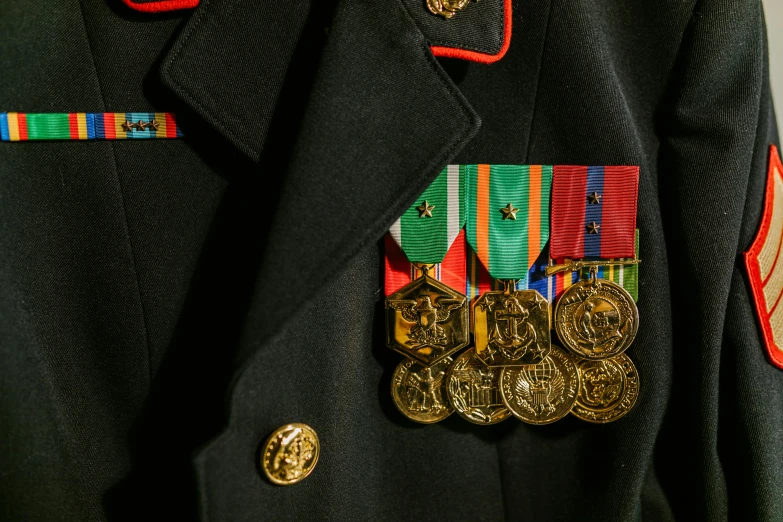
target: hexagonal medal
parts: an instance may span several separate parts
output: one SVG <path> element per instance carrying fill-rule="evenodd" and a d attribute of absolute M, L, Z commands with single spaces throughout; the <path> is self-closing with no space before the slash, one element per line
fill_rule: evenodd
<path fill-rule="evenodd" d="M 474 339 L 476 351 L 476 357 L 488 366 L 519 366 L 541 363 L 551 350 L 549 302 L 535 290 L 521 290 L 519 291 L 493 291 L 484 293 L 474 304 Z"/>
<path fill-rule="evenodd" d="M 427 275 L 423 275 L 386 298 L 386 313 L 387 345 L 394 350 L 427 366 L 432 365 L 466 346 L 469 341 L 469 310 L 466 296 Z"/>

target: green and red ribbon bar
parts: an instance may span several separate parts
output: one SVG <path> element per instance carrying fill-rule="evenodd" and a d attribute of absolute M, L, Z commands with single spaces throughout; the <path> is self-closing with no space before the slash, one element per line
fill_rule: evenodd
<path fill-rule="evenodd" d="M 0 141 L 69 140 L 155 139 L 178 138 L 183 135 L 172 113 L 135 112 L 115 113 L 29 113 L 5 112 L 0 114 Z"/>

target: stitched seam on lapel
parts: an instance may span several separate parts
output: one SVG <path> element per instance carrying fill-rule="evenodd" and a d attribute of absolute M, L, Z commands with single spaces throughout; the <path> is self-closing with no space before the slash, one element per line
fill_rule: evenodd
<path fill-rule="evenodd" d="M 146 309 L 140 283 L 135 250 L 131 239 L 130 228 L 127 215 L 127 206 L 119 173 L 118 160 L 114 141 L 109 141 L 114 161 L 114 176 L 122 207 L 122 220 L 128 251 L 130 255 L 133 273 L 136 286 L 136 295 L 138 298 L 146 347 L 148 368 L 147 373 L 148 377 L 147 388 L 151 388 L 152 376 L 152 365 L 151 342 L 148 324 Z M 85 32 L 88 46 L 89 46 L 93 64 L 94 73 L 103 104 L 103 110 L 106 111 L 106 100 L 95 60 L 92 43 L 86 30 L 86 23 L 84 15 L 83 0 L 79 0 L 82 19 L 85 26 Z"/>
<path fill-rule="evenodd" d="M 541 72 L 543 68 L 543 60 L 546 50 L 549 32 L 551 25 L 553 7 L 552 9 L 552 2 L 555 0 L 549 0 L 549 9 L 547 17 L 547 25 L 545 30 L 538 63 L 539 64 L 537 74 L 535 96 L 533 102 L 532 116 L 531 117 L 527 135 L 527 141 L 525 157 L 527 163 L 530 161 L 530 150 L 532 142 L 532 135 L 535 125 L 538 106 L 538 102 L 541 86 Z"/>
<path fill-rule="evenodd" d="M 321 276 L 315 282 L 316 291 L 320 291 L 323 286 L 344 268 L 346 261 L 353 257 L 370 243 L 378 240 L 386 231 L 392 223 L 423 190 L 434 178 L 442 167 L 461 149 L 460 143 L 464 143 L 474 136 L 481 124 L 480 119 L 459 90 L 452 82 L 433 56 L 425 42 L 422 49 L 423 54 L 433 72 L 456 101 L 467 121 L 467 127 L 464 132 L 454 137 L 438 156 L 430 161 L 424 170 L 434 172 L 427 177 L 423 177 L 419 184 L 410 184 L 407 190 L 403 191 L 395 204 L 369 227 L 363 239 L 357 243 L 355 247 L 344 253 L 335 267 L 326 272 L 320 272 Z M 257 344 L 259 348 L 279 336 L 287 326 L 298 313 L 289 317 L 289 319 L 281 323 Z M 252 350 L 247 355 L 241 356 L 238 362 L 240 368 L 236 375 L 235 380 L 231 385 L 232 391 L 235 384 L 244 372 L 256 350 Z M 402 7 L 409 21 L 414 27 L 418 27 L 401 1 L 397 0 Z"/>
<path fill-rule="evenodd" d="M 170 58 L 167 58 L 163 70 L 165 73 L 163 77 L 164 82 L 171 88 L 177 91 L 198 108 L 209 115 L 214 121 L 214 126 L 229 137 L 237 142 L 238 148 L 244 153 L 256 160 L 260 152 L 240 138 L 208 107 L 199 102 L 191 92 L 172 75 L 170 73 L 171 67 L 185 47 L 194 31 L 201 25 L 204 16 L 207 10 L 210 6 L 210 0 L 205 0 L 200 9 L 195 12 L 193 22 L 187 29 L 181 40 L 177 45 Z"/>

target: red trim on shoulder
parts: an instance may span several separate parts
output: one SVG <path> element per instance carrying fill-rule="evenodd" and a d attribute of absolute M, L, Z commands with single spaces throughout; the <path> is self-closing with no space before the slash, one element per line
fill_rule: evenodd
<path fill-rule="evenodd" d="M 779 347 L 775 342 L 770 317 L 775 307 L 775 303 L 767 304 L 764 292 L 764 281 L 761 275 L 761 270 L 758 258 L 762 250 L 770 230 L 774 209 L 775 183 L 774 177 L 776 170 L 783 181 L 783 167 L 777 146 L 772 145 L 770 151 L 770 158 L 762 220 L 757 234 L 749 250 L 743 255 L 755 306 L 767 352 L 771 363 L 777 367 L 783 370 L 783 347 Z M 771 270 L 782 269 L 774 267 Z"/>
<path fill-rule="evenodd" d="M 136 2 L 133 0 L 121 0 L 129 7 L 137 11 L 150 13 L 163 12 L 186 9 L 191 9 L 197 7 L 200 0 L 161 0 L 149 2 Z"/>
<path fill-rule="evenodd" d="M 498 53 L 493 55 L 451 47 L 437 46 L 432 46 L 431 49 L 432 54 L 437 57 L 454 58 L 488 64 L 496 62 L 502 58 L 506 53 L 510 45 L 512 32 L 512 0 L 504 0 L 504 34 L 502 46 Z"/>

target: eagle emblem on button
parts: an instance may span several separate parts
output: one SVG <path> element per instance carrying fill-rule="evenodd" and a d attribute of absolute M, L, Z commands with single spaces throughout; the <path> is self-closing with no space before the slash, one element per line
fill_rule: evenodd
<path fill-rule="evenodd" d="M 317 434 L 310 426 L 300 423 L 293 423 L 281 427 L 274 431 L 265 442 L 261 450 L 261 466 L 268 479 L 273 483 L 279 485 L 292 485 L 301 481 L 311 474 L 315 467 L 320 453 L 320 445 Z"/>
<path fill-rule="evenodd" d="M 441 16 L 449 20 L 452 17 L 458 12 L 465 8 L 469 4 L 471 0 L 427 0 L 427 7 L 433 14 Z"/>

